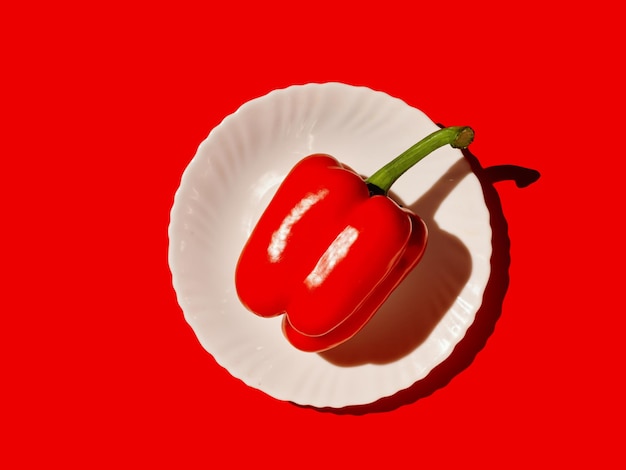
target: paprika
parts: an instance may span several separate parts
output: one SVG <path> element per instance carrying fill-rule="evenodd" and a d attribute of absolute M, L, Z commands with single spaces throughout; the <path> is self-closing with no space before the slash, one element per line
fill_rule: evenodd
<path fill-rule="evenodd" d="M 388 193 L 393 183 L 412 166 L 438 148 L 448 144 L 455 148 L 465 148 L 473 141 L 474 133 L 470 127 L 446 127 L 438 130 L 424 138 L 366 179 L 330 155 L 322 154 L 309 155 L 296 164 L 283 181 L 246 242 L 236 266 L 235 285 L 240 300 L 247 309 L 261 317 L 273 317 L 283 314 L 282 327 L 284 335 L 291 344 L 302 351 L 319 352 L 335 347 L 353 337 L 372 317 L 394 290 L 419 262 L 426 248 L 428 231 L 424 221 L 416 214 L 389 198 Z"/>

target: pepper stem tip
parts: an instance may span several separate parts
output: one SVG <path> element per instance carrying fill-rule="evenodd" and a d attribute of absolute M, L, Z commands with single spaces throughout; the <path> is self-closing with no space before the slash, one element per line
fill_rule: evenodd
<path fill-rule="evenodd" d="M 470 127 L 467 126 L 460 129 L 457 134 L 455 140 L 450 145 L 455 148 L 464 149 L 468 147 L 472 143 L 474 139 L 474 130 Z"/>

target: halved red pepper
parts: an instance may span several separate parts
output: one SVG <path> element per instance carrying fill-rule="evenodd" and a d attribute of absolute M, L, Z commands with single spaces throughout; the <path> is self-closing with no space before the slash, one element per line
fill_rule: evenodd
<path fill-rule="evenodd" d="M 272 317 L 283 314 L 283 333 L 292 345 L 303 351 L 320 352 L 341 344 L 356 334 L 372 317 L 393 291 L 417 264 L 425 251 L 427 240 L 427 227 L 419 216 L 400 206 L 387 196 L 390 187 L 405 171 L 434 150 L 447 144 L 459 149 L 468 146 L 474 138 L 473 130 L 468 127 L 448 127 L 436 131 L 410 148 L 365 180 L 351 169 L 329 155 L 321 154 L 310 155 L 296 164 L 284 180 L 255 227 L 242 251 L 235 271 L 235 284 L 239 298 L 247 309 L 263 317 Z"/>

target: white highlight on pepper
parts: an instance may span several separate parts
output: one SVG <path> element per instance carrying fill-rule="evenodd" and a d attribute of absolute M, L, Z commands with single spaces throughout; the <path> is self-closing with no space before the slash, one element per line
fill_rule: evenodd
<path fill-rule="evenodd" d="M 299 221 L 310 208 L 325 197 L 330 192 L 326 189 L 322 189 L 316 193 L 308 195 L 296 204 L 282 222 L 278 230 L 273 233 L 267 250 L 270 261 L 274 262 L 278 262 L 286 247 L 287 241 L 293 226 Z"/>
<path fill-rule="evenodd" d="M 312 288 L 320 285 L 328 276 L 339 262 L 346 257 L 352 244 L 356 241 L 359 235 L 359 231 L 355 228 L 348 225 L 336 238 L 327 249 L 320 259 L 311 273 L 305 278 L 305 283 Z"/>

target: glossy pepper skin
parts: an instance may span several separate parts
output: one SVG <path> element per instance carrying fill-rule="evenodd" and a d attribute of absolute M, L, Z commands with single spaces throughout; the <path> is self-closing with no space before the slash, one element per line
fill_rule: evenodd
<path fill-rule="evenodd" d="M 335 347 L 355 335 L 372 317 L 393 291 L 419 262 L 427 246 L 427 227 L 420 217 L 387 197 L 389 186 L 412 165 L 395 163 L 391 166 L 393 175 L 389 178 L 389 165 L 367 180 L 329 155 L 316 153 L 305 158 L 294 166 L 281 185 L 255 227 L 241 253 L 235 272 L 235 285 L 242 305 L 261 317 L 273 317 L 283 314 L 282 327 L 285 336 L 291 344 L 302 351 L 319 352 Z M 418 160 L 433 149 L 420 147 Z M 443 145 L 438 139 L 435 148 Z M 410 161 L 417 159 L 413 152 Z"/>
<path fill-rule="evenodd" d="M 343 342 L 360 330 L 420 259 L 425 249 L 427 234 L 426 226 L 419 217 L 382 194 L 371 196 L 363 179 L 331 156 L 316 154 L 301 160 L 287 176 L 259 221 L 242 252 L 236 271 L 236 287 L 241 301 L 249 310 L 263 317 L 271 317 L 284 313 L 283 330 L 288 340 L 297 348 L 306 351 L 323 351 Z"/>

